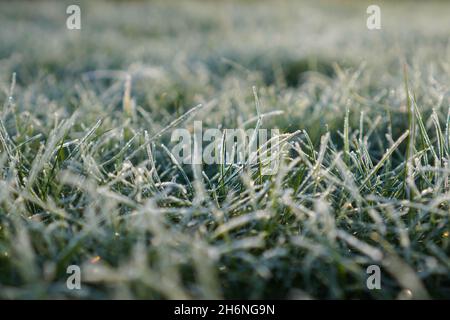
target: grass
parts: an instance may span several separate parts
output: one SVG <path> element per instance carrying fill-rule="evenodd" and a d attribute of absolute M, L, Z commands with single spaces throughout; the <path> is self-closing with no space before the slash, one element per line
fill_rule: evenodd
<path fill-rule="evenodd" d="M 365 28 L 366 2 L 284 1 L 276 5 L 268 1 L 112 2 L 81 2 L 82 31 L 70 31 L 65 28 L 65 2 L 0 2 L 0 107 L 0 298 L 143 298 L 147 299 L 236 298 L 450 298 L 449 182 L 450 136 L 450 59 L 448 2 L 381 2 L 383 30 L 370 32 Z M 204 128 L 278 128 L 282 133 L 281 165 L 277 175 L 264 176 L 260 153 L 257 166 L 219 165 L 188 166 L 178 163 L 171 153 L 170 133 L 176 128 L 192 130 L 194 120 L 202 120 Z M 82 267 L 82 290 L 68 290 L 66 268 L 73 263 Z M 382 270 L 382 290 L 368 290 L 366 268 L 376 263 Z"/>

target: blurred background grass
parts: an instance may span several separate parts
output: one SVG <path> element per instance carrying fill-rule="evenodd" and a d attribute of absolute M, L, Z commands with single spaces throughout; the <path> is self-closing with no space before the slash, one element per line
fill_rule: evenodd
<path fill-rule="evenodd" d="M 421 73 L 433 68 L 445 68 L 448 72 L 449 2 L 381 1 L 382 30 L 369 32 L 366 27 L 366 9 L 370 1 L 322 1 L 79 1 L 82 13 L 82 31 L 67 30 L 65 8 L 71 1 L 1 2 L 0 88 L 4 98 L 8 92 L 12 72 L 17 72 L 17 85 L 35 89 L 21 106 L 34 109 L 39 92 L 45 92 L 47 98 L 62 101 L 69 107 L 73 107 L 77 90 L 88 82 L 89 88 L 101 94 L 107 103 L 119 104 L 121 89 L 118 84 L 127 72 L 133 76 L 133 95 L 141 107 L 160 116 L 180 112 L 197 103 L 204 103 L 214 98 L 229 100 L 223 103 L 236 105 L 229 98 L 231 92 L 239 91 L 244 100 L 252 98 L 251 85 L 265 87 L 272 97 L 282 93 L 284 99 L 278 99 L 277 103 L 300 106 L 293 109 L 289 123 L 281 123 L 282 127 L 294 130 L 306 107 L 317 103 L 304 98 L 299 90 L 309 76 L 330 80 L 336 77 L 336 64 L 345 69 L 370 68 L 370 74 L 359 80 L 367 93 L 378 86 L 399 86 L 402 75 L 402 61 L 418 65 Z M 244 115 L 249 111 L 242 104 L 235 107 L 238 116 L 240 107 Z M 421 97 L 420 85 L 415 85 L 416 94 Z M 438 75 L 447 81 L 447 71 Z"/>

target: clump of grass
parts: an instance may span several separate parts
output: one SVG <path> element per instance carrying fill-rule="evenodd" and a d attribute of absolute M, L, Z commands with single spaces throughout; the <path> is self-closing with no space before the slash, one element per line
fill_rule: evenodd
<path fill-rule="evenodd" d="M 364 47 L 365 34 L 355 35 L 352 49 L 368 57 L 365 63 L 355 61 L 346 68 L 329 58 L 334 71 L 322 73 L 318 67 L 304 70 L 287 86 L 282 72 L 294 77 L 292 70 L 282 71 L 289 63 L 265 65 L 247 58 L 259 53 L 269 39 L 278 39 L 269 27 L 261 41 L 261 19 L 281 32 L 298 25 L 297 2 L 287 2 L 276 10 L 269 4 L 234 3 L 240 9 L 229 13 L 244 25 L 243 34 L 234 34 L 226 20 L 212 21 L 218 6 L 194 2 L 190 6 L 135 2 L 119 9 L 107 3 L 89 4 L 92 15 L 101 21 L 87 21 L 83 31 L 97 25 L 97 43 L 84 35 L 72 38 L 64 30 L 54 31 L 56 37 L 77 49 L 67 57 L 60 51 L 52 54 L 21 32 L 14 40 L 0 30 L 0 39 L 5 39 L 8 57 L 0 62 L 3 106 L 0 113 L 0 298 L 154 298 L 177 299 L 202 298 L 450 298 L 449 217 L 450 100 L 448 94 L 448 50 L 430 60 L 436 49 L 446 47 L 438 31 L 432 30 L 431 46 L 405 52 L 409 79 L 405 81 L 397 52 L 389 52 L 393 37 L 377 38 L 383 56 Z M 261 147 L 256 154 L 256 164 L 182 165 L 171 153 L 170 132 L 178 127 L 192 128 L 193 120 L 202 120 L 205 126 L 227 128 L 280 128 L 280 167 L 276 175 L 262 176 L 265 165 Z M 66 289 L 66 268 L 73 263 L 82 267 L 82 291 Z M 141 12 L 154 12 L 171 17 L 177 11 L 179 19 L 171 27 L 159 19 L 154 33 L 145 32 L 145 21 L 154 21 Z M 382 269 L 382 290 L 366 289 L 366 268 L 375 263 Z M 10 6 L 25 18 L 31 10 L 25 4 L 9 4 L 0 14 L 7 25 L 16 26 Z M 39 18 L 33 23 L 36 36 L 43 32 L 42 17 L 57 24 L 52 5 L 43 3 Z M 227 73 L 218 73 L 217 51 L 204 52 L 205 43 L 216 43 L 224 53 L 233 52 L 226 59 Z M 305 42 L 313 45 L 323 31 L 313 20 L 305 19 Z M 295 47 L 295 38 L 286 34 L 270 59 L 283 59 L 282 49 Z M 335 50 L 339 39 L 325 38 L 319 49 Z M 179 48 L 185 36 L 192 37 L 179 56 L 170 56 L 174 48 Z M 35 48 L 33 56 L 15 56 L 17 49 Z M 312 52 L 291 52 L 298 62 L 309 58 Z M 50 63 L 55 69 L 46 77 L 29 66 L 42 70 Z M 307 11 L 320 17 L 327 14 L 308 4 Z M 247 47 L 234 47 L 247 34 Z M 416 40 L 396 39 L 409 48 Z M 346 41 L 347 26 L 343 23 L 341 41 Z M 271 82 L 264 81 L 266 72 L 276 75 Z M 101 11 L 118 18 L 104 20 Z M 227 137 L 221 139 L 223 160 Z M 193 20 L 195 32 L 185 29 Z M 339 52 L 339 59 L 349 59 L 345 52 Z M 113 33 L 115 41 L 108 40 L 108 32 Z"/>

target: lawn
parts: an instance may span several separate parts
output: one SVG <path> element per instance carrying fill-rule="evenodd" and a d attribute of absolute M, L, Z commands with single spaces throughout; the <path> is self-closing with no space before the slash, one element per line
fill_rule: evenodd
<path fill-rule="evenodd" d="M 381 30 L 369 30 L 366 26 L 368 1 L 206 1 L 0 1 L 0 298 L 17 299 L 134 299 L 169 299 L 272 298 L 295 299 L 379 299 L 450 298 L 450 18 L 450 1 L 376 1 L 381 9 Z M 278 130 L 279 148 L 267 151 L 279 161 L 276 171 L 265 174 L 268 165 L 259 140 L 255 161 L 204 163 L 181 162 L 174 154 L 174 132 L 194 133 L 199 122 L 204 129 L 218 129 L 219 161 L 228 152 L 238 152 L 225 129 Z M 68 30 L 66 7 L 76 3 L 81 9 L 81 30 Z M 368 266 L 379 266 L 382 288 L 370 290 Z M 79 266 L 82 288 L 71 290 L 69 266 Z M 195 153 L 200 143 L 204 151 L 208 143 L 205 139 L 191 143 Z"/>

